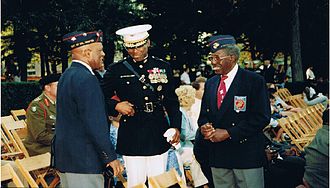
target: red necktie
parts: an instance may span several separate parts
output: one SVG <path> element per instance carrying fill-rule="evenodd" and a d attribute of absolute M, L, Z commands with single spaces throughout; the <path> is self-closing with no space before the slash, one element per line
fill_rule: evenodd
<path fill-rule="evenodd" d="M 218 109 L 220 109 L 222 102 L 226 94 L 226 88 L 224 80 L 228 78 L 228 76 L 223 75 L 221 78 L 219 88 L 218 86 L 217 97 L 217 105 Z"/>

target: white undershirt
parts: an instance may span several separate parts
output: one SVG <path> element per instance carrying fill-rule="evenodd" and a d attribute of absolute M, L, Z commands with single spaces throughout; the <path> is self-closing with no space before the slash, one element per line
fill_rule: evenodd
<path fill-rule="evenodd" d="M 234 79 L 238 71 L 238 64 L 235 64 L 234 68 L 225 76 L 228 76 L 228 78 L 224 80 L 226 88 L 226 91 L 228 91 L 232 82 Z"/>

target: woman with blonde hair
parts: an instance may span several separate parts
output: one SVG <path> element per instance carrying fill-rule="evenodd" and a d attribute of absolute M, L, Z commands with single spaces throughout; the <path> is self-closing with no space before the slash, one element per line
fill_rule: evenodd
<path fill-rule="evenodd" d="M 180 141 L 182 148 L 182 152 L 179 152 L 182 163 L 186 166 L 190 166 L 191 173 L 194 184 L 194 187 L 198 187 L 207 184 L 208 182 L 201 169 L 199 164 L 196 160 L 193 154 L 193 144 L 195 137 L 197 129 L 193 124 L 191 109 L 192 106 L 195 102 L 195 98 L 196 90 L 190 85 L 182 85 L 175 90 L 179 100 L 180 106 L 180 110 L 182 114 L 182 121 L 181 128 Z"/>

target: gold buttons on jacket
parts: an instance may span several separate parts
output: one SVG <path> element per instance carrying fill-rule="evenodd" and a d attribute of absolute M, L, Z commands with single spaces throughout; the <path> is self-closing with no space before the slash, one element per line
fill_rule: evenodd
<path fill-rule="evenodd" d="M 142 70 L 143 66 L 144 65 L 139 65 L 139 69 L 140 67 Z"/>
<path fill-rule="evenodd" d="M 143 86 L 143 89 L 147 89 L 147 86 Z"/>
<path fill-rule="evenodd" d="M 148 97 L 144 97 L 145 101 L 146 100 L 150 99 Z"/>

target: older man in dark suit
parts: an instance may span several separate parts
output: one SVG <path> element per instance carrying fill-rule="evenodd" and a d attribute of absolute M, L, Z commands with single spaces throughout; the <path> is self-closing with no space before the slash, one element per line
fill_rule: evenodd
<path fill-rule="evenodd" d="M 55 145 L 55 166 L 60 172 L 61 184 L 65 187 L 104 187 L 104 179 L 102 173 L 106 166 L 112 168 L 115 175 L 119 174 L 123 169 L 118 160 L 116 160 L 116 154 L 110 141 L 108 124 L 103 94 L 98 81 L 92 70 L 98 68 L 102 62 L 105 55 L 103 51 L 102 40 L 102 32 L 75 32 L 64 35 L 63 40 L 69 44 L 72 52 L 72 57 L 73 61 L 71 67 L 66 70 L 62 76 L 58 84 L 57 105 L 57 115 Z"/>
<path fill-rule="evenodd" d="M 209 161 L 215 186 L 225 188 L 227 187 L 254 188 L 264 187 L 263 169 L 264 149 L 264 143 L 262 129 L 270 122 L 270 108 L 265 81 L 262 77 L 252 72 L 239 68 L 237 63 L 239 58 L 240 52 L 233 37 L 229 35 L 218 35 L 210 38 L 211 54 L 209 58 L 212 64 L 214 70 L 217 75 L 211 78 L 206 82 L 204 95 L 202 101 L 202 106 L 200 116 L 198 122 L 204 137 L 209 143 Z"/>

